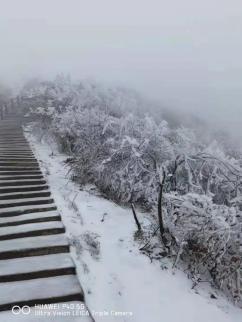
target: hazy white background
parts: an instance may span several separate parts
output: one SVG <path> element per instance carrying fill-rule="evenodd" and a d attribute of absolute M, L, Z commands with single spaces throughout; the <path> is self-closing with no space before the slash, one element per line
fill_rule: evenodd
<path fill-rule="evenodd" d="M 74 77 L 83 78 L 90 77 L 105 81 L 119 83 L 136 88 L 150 97 L 161 100 L 165 106 L 188 110 L 220 123 L 225 124 L 239 134 L 242 120 L 242 0 L 234 0 L 121 0 L 0 0 L 0 79 L 13 83 L 35 76 L 52 76 L 60 72 L 68 72 Z"/>

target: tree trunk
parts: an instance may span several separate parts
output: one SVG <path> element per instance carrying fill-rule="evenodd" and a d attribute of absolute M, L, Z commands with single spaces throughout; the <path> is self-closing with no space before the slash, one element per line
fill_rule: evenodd
<path fill-rule="evenodd" d="M 131 203 L 131 206 L 133 214 L 137 227 L 140 232 L 141 230 L 141 226 L 136 213 L 135 207 L 133 203 Z"/>
<path fill-rule="evenodd" d="M 158 203 L 158 213 L 159 227 L 160 233 L 162 238 L 163 238 L 164 230 L 165 232 L 164 226 L 162 210 L 163 191 L 164 182 L 164 178 L 162 181 L 163 182 L 159 184 L 159 188 Z"/>
<path fill-rule="evenodd" d="M 164 233 L 165 231 L 163 217 L 162 205 L 163 201 L 163 191 L 166 178 L 166 173 L 163 168 L 162 180 L 160 180 L 159 187 L 158 204 L 158 213 L 159 227 L 162 240 L 164 241 Z"/>

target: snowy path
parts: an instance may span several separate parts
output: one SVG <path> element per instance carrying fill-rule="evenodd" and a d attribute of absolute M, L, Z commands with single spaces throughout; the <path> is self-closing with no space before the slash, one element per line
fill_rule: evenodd
<path fill-rule="evenodd" d="M 0 122 L 0 312 L 0 321 L 38 321 L 40 317 L 36 316 L 36 305 L 60 303 L 59 309 L 52 315 L 53 308 L 48 310 L 49 316 L 44 316 L 44 321 L 92 321 L 89 316 L 77 316 L 76 307 L 79 302 L 79 314 L 83 311 L 87 315 L 84 303 L 84 295 L 76 274 L 76 267 L 69 253 L 70 248 L 68 239 L 65 234 L 65 228 L 50 192 L 48 185 L 41 171 L 30 146 L 24 136 L 20 121 L 13 116 Z M 31 307 L 29 314 L 16 315 L 11 311 L 14 305 L 22 306 L 27 305 Z M 73 315 L 72 319 L 65 317 Z"/>

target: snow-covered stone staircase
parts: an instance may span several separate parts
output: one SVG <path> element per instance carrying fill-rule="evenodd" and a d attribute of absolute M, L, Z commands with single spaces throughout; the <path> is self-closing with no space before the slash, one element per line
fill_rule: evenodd
<path fill-rule="evenodd" d="M 20 120 L 10 117 L 0 122 L 0 311 L 11 310 L 14 305 L 28 305 L 58 303 L 77 301 L 84 302 L 83 292 L 76 275 L 75 266 L 69 254 L 69 245 L 61 219 L 50 193 L 49 188 L 40 170 L 39 166 L 23 133 Z"/>

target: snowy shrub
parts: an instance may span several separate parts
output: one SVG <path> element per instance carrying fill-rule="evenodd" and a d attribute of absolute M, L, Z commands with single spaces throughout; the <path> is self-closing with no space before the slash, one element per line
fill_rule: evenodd
<path fill-rule="evenodd" d="M 148 103 L 135 92 L 118 88 L 110 88 L 91 82 L 72 83 L 68 78 L 58 77 L 54 82 L 33 82 L 26 85 L 17 99 L 19 105 L 27 106 L 30 112 L 40 121 L 38 125 L 42 128 L 43 135 L 54 137 L 62 151 L 69 155 L 68 161 L 74 173 L 75 178 L 80 184 L 93 183 L 110 198 L 125 204 L 134 203 L 157 213 L 157 204 L 163 208 L 159 215 L 164 215 L 164 228 L 176 242 L 172 246 L 177 254 L 177 262 L 180 256 L 186 264 L 193 278 L 199 280 L 206 278 L 237 300 L 239 296 L 238 276 L 241 265 L 239 247 L 241 230 L 239 225 L 242 190 L 241 151 L 234 149 L 225 150 L 229 145 L 224 136 L 221 142 L 207 133 L 203 138 L 200 132 L 195 129 L 182 126 L 172 127 L 162 118 L 162 114 L 145 113 L 145 107 Z"/>
<path fill-rule="evenodd" d="M 235 207 L 228 207 L 224 205 L 216 205 L 211 198 L 203 195 L 193 194 L 188 194 L 183 196 L 179 196 L 175 194 L 166 194 L 166 200 L 167 204 L 166 221 L 169 230 L 176 239 L 177 244 L 179 248 L 179 253 L 183 260 L 188 266 L 194 280 L 198 282 L 203 279 L 212 280 L 216 286 L 223 290 L 233 297 L 235 301 L 239 300 L 240 285 L 238 283 L 241 264 L 240 247 L 240 236 L 241 228 L 238 221 L 238 214 Z"/>

